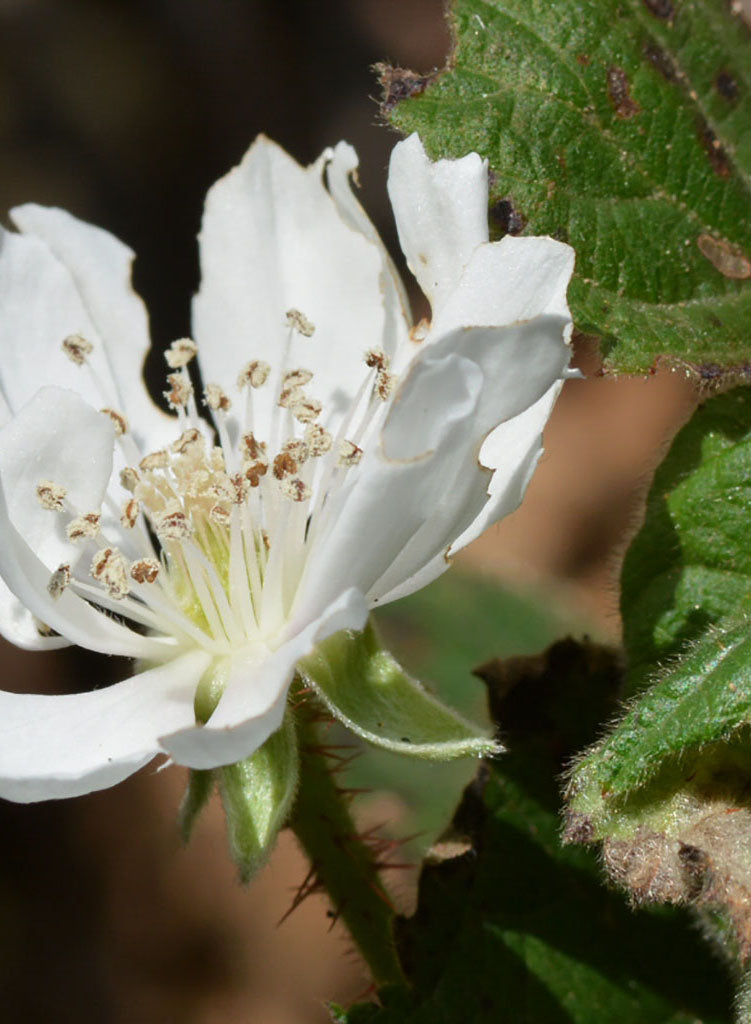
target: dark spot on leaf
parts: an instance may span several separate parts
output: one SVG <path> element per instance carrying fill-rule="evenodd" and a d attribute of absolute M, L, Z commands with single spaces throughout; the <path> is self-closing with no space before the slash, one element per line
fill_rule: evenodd
<path fill-rule="evenodd" d="M 718 176 L 725 178 L 730 177 L 732 169 L 726 153 L 713 131 L 706 123 L 701 123 L 699 131 L 699 137 L 703 147 L 708 155 L 713 169 Z"/>
<path fill-rule="evenodd" d="M 675 66 L 670 56 L 663 50 L 655 45 L 650 43 L 645 48 L 644 52 L 648 59 L 665 79 L 669 81 L 674 81 L 678 77 Z"/>
<path fill-rule="evenodd" d="M 641 111 L 640 106 L 633 99 L 630 94 L 630 85 L 628 77 L 623 69 L 612 65 L 607 71 L 608 95 L 618 117 L 624 119 L 631 118 Z"/>
<path fill-rule="evenodd" d="M 422 94 L 436 77 L 438 72 L 422 75 L 407 69 L 396 67 L 383 63 L 375 64 L 383 92 L 381 103 L 381 112 L 385 115 L 390 113 L 400 101 Z"/>
<path fill-rule="evenodd" d="M 508 234 L 517 235 L 522 232 L 526 224 L 524 217 L 515 207 L 511 199 L 505 198 L 493 204 L 489 210 L 489 216 L 501 236 Z"/>
<path fill-rule="evenodd" d="M 577 62 L 583 67 L 587 67 L 591 62 L 591 58 L 587 54 L 583 53 L 579 53 L 576 57 Z"/>
<path fill-rule="evenodd" d="M 715 80 L 715 85 L 721 96 L 729 102 L 733 102 L 738 96 L 738 86 L 734 77 L 726 70 L 722 70 L 718 74 Z"/>
<path fill-rule="evenodd" d="M 701 252 L 723 276 L 731 279 L 744 280 L 751 277 L 751 262 L 741 249 L 724 239 L 715 238 L 707 234 L 701 234 L 697 240 L 697 246 Z"/>
<path fill-rule="evenodd" d="M 645 6 L 654 16 L 664 20 L 669 20 L 674 16 L 675 10 L 673 3 L 669 0 L 644 0 Z"/>

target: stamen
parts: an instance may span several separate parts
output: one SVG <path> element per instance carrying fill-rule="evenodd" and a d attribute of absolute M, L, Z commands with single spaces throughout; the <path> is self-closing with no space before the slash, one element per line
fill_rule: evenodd
<path fill-rule="evenodd" d="M 382 401 L 387 401 L 393 391 L 394 383 L 394 378 L 392 374 L 384 370 L 379 370 L 376 376 L 375 392 Z"/>
<path fill-rule="evenodd" d="M 220 504 L 216 504 L 209 510 L 209 516 L 211 520 L 221 526 L 228 527 L 231 521 L 231 513 L 227 508 Z"/>
<path fill-rule="evenodd" d="M 306 424 L 314 422 L 318 417 L 323 409 L 320 401 L 304 395 L 300 400 L 291 407 L 292 415 L 300 422 Z"/>
<path fill-rule="evenodd" d="M 309 499 L 312 493 L 310 488 L 298 477 L 286 477 L 282 480 L 281 489 L 283 494 L 295 502 L 301 502 Z"/>
<path fill-rule="evenodd" d="M 309 383 L 313 378 L 313 372 L 299 367 L 298 369 L 287 371 L 283 374 L 281 388 L 282 392 L 293 389 L 303 387 Z"/>
<path fill-rule="evenodd" d="M 101 413 L 107 415 L 112 421 L 115 427 L 116 436 L 121 436 L 127 433 L 128 429 L 128 422 L 124 415 L 113 409 L 106 407 L 100 410 Z"/>
<path fill-rule="evenodd" d="M 160 564 L 155 558 L 144 558 L 132 563 L 130 570 L 130 575 L 139 584 L 149 583 L 154 583 L 160 571 Z"/>
<path fill-rule="evenodd" d="M 241 390 L 244 386 L 249 386 L 253 388 L 259 388 L 265 383 L 269 376 L 271 371 L 271 367 L 267 362 L 259 360 L 254 360 L 247 363 L 238 376 L 237 381 L 237 387 Z"/>
<path fill-rule="evenodd" d="M 170 407 L 176 411 L 180 411 L 186 407 L 193 394 L 193 387 L 186 373 L 181 370 L 168 375 L 167 380 L 171 390 L 162 392 Z"/>
<path fill-rule="evenodd" d="M 189 451 L 195 444 L 203 445 L 203 439 L 201 433 L 197 428 L 191 427 L 184 431 L 178 439 L 170 445 L 170 451 L 176 454 L 182 455 Z"/>
<path fill-rule="evenodd" d="M 328 452 L 332 446 L 332 437 L 330 433 L 319 424 L 313 423 L 307 427 L 304 436 L 304 440 L 308 447 L 311 457 L 321 456 Z"/>
<path fill-rule="evenodd" d="M 46 589 L 54 599 L 58 599 L 62 594 L 71 581 L 71 569 L 69 564 L 65 563 L 59 566 L 52 574 Z"/>
<path fill-rule="evenodd" d="M 285 313 L 287 325 L 305 337 L 312 337 L 315 332 L 315 326 L 299 309 L 291 308 Z"/>
<path fill-rule="evenodd" d="M 361 459 L 363 453 L 362 449 L 352 441 L 348 440 L 343 440 L 340 445 L 338 456 L 338 465 L 342 467 L 350 467 L 358 464 Z"/>
<path fill-rule="evenodd" d="M 178 501 L 170 501 L 160 513 L 154 517 L 153 524 L 156 532 L 160 539 L 181 541 L 190 537 L 193 531 L 189 520 Z"/>
<path fill-rule="evenodd" d="M 105 586 L 110 597 L 116 600 L 120 600 L 126 597 L 129 592 L 126 563 L 121 553 L 115 548 L 108 547 L 98 551 L 91 562 L 91 574 L 93 578 Z"/>
<path fill-rule="evenodd" d="M 364 356 L 366 365 L 371 368 L 379 370 L 387 370 L 390 362 L 389 358 L 382 349 L 373 348 L 366 351 Z"/>
<path fill-rule="evenodd" d="M 131 498 L 124 504 L 120 519 L 121 524 L 127 529 L 132 529 L 135 527 L 139 513 L 139 501 L 135 498 Z"/>
<path fill-rule="evenodd" d="M 273 474 L 276 479 L 281 480 L 297 472 L 298 466 L 297 462 L 291 454 L 283 451 L 274 458 L 273 467 Z"/>
<path fill-rule="evenodd" d="M 169 456 L 166 450 L 162 449 L 146 455 L 139 463 L 139 468 L 145 472 L 149 472 L 153 470 L 167 468 L 169 464 Z"/>
<path fill-rule="evenodd" d="M 208 384 L 204 391 L 204 400 L 206 405 L 214 412 L 218 411 L 227 412 L 231 407 L 231 401 L 219 385 L 213 384 Z"/>
<path fill-rule="evenodd" d="M 284 443 L 281 450 L 281 454 L 287 454 L 291 456 L 298 465 L 303 464 L 309 457 L 310 452 L 308 446 L 304 440 L 298 439 L 292 439 Z"/>
<path fill-rule="evenodd" d="M 126 467 L 121 470 L 119 478 L 121 486 L 125 489 L 132 492 L 134 491 L 140 479 L 138 471 L 132 467 Z"/>
<path fill-rule="evenodd" d="M 42 507 L 51 511 L 62 511 L 64 508 L 64 503 L 67 493 L 66 488 L 52 481 L 46 480 L 41 482 L 37 485 L 36 492 L 37 498 Z"/>
<path fill-rule="evenodd" d="M 183 338 L 173 341 L 169 348 L 165 351 L 164 356 L 168 366 L 172 369 L 179 369 L 187 366 L 196 355 L 198 349 L 196 344 L 191 338 Z"/>
<path fill-rule="evenodd" d="M 86 357 L 93 352 L 93 344 L 79 334 L 71 334 L 64 339 L 62 343 L 62 348 L 66 355 L 78 366 L 83 366 L 86 361 Z"/>
<path fill-rule="evenodd" d="M 96 538 L 99 532 L 100 526 L 100 514 L 92 512 L 74 518 L 69 524 L 66 531 L 69 539 L 73 541 Z"/>

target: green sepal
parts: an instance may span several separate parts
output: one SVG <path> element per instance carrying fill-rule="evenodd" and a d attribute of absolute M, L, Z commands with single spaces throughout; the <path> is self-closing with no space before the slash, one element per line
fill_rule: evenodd
<path fill-rule="evenodd" d="M 367 742 L 384 749 L 418 758 L 444 761 L 464 756 L 484 756 L 498 753 L 501 748 L 485 731 L 443 704 L 406 673 L 389 652 L 383 649 L 374 624 L 370 621 L 362 632 L 342 631 L 330 637 L 298 665 L 298 672 L 335 718 Z"/>
<path fill-rule="evenodd" d="M 178 812 L 178 823 L 183 842 L 187 844 L 191 837 L 198 817 L 208 802 L 214 789 L 215 777 L 213 770 L 200 770 L 190 769 L 189 774 L 188 784 Z"/>
<path fill-rule="evenodd" d="M 266 862 L 275 844 L 278 833 L 286 823 L 295 799 L 299 775 L 299 758 L 295 725 L 291 714 L 287 713 L 283 725 L 250 758 L 216 770 L 220 793 L 225 811 L 230 852 L 239 870 L 241 881 L 248 882 Z"/>

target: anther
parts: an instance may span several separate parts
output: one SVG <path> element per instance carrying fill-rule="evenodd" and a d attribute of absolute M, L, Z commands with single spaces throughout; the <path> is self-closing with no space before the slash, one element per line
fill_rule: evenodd
<path fill-rule="evenodd" d="M 123 488 L 132 492 L 135 490 L 140 478 L 137 470 L 132 467 L 126 467 L 121 470 L 119 477 L 120 483 Z"/>
<path fill-rule="evenodd" d="M 121 524 L 127 529 L 133 529 L 137 522 L 139 511 L 139 501 L 135 498 L 131 498 L 124 504 L 120 519 Z"/>
<path fill-rule="evenodd" d="M 162 449 L 146 455 L 141 460 L 138 467 L 145 472 L 149 472 L 153 470 L 166 468 L 169 464 L 169 456 L 166 450 Z"/>
<path fill-rule="evenodd" d="M 208 384 L 204 391 L 204 401 L 207 407 L 214 411 L 220 411 L 227 412 L 231 407 L 231 401 L 221 387 L 216 384 Z"/>
<path fill-rule="evenodd" d="M 319 424 L 313 423 L 307 427 L 304 436 L 305 441 L 307 445 L 311 456 L 315 457 L 323 455 L 331 449 L 332 445 L 332 435 L 324 428 Z"/>
<path fill-rule="evenodd" d="M 363 454 L 363 450 L 353 442 L 349 440 L 343 440 L 339 448 L 338 459 L 338 465 L 342 467 L 350 467 L 358 464 Z"/>
<path fill-rule="evenodd" d="M 267 380 L 271 371 L 270 365 L 266 362 L 259 360 L 254 360 L 247 363 L 238 376 L 237 381 L 238 390 L 248 386 L 255 388 L 261 387 Z"/>
<path fill-rule="evenodd" d="M 47 480 L 41 482 L 37 485 L 36 492 L 37 498 L 42 507 L 51 511 L 62 511 L 64 507 L 64 502 L 67 492 L 66 488 L 51 481 Z"/>
<path fill-rule="evenodd" d="M 108 547 L 97 552 L 91 563 L 91 574 L 94 579 L 102 583 L 106 588 L 110 597 L 116 600 L 121 600 L 129 593 L 126 562 L 121 553 L 115 548 Z"/>
<path fill-rule="evenodd" d="M 87 356 L 91 354 L 93 350 L 93 344 L 79 334 L 71 334 L 64 339 L 62 343 L 63 350 L 70 360 L 80 367 L 86 362 Z"/>
<path fill-rule="evenodd" d="M 394 382 L 393 375 L 385 370 L 379 370 L 376 376 L 375 388 L 375 392 L 381 400 L 386 401 L 390 396 L 393 390 Z"/>
<path fill-rule="evenodd" d="M 197 345 L 191 338 L 181 338 L 172 342 L 169 348 L 165 351 L 164 356 L 168 366 L 172 369 L 179 369 L 185 367 L 197 354 Z"/>
<path fill-rule="evenodd" d="M 281 391 L 304 387 L 313 379 L 313 372 L 306 369 L 299 368 L 285 372 L 282 378 Z"/>
<path fill-rule="evenodd" d="M 259 442 L 255 437 L 253 433 L 249 432 L 241 437 L 243 458 L 256 462 L 261 461 L 267 462 L 267 446 L 265 442 Z"/>
<path fill-rule="evenodd" d="M 187 375 L 179 371 L 168 375 L 167 380 L 171 390 L 162 392 L 170 407 L 175 410 L 179 410 L 186 407 L 193 393 L 193 388 Z"/>
<path fill-rule="evenodd" d="M 130 575 L 138 584 L 153 583 L 156 579 L 160 570 L 160 564 L 155 558 L 144 558 L 132 563 L 130 570 Z"/>
<path fill-rule="evenodd" d="M 71 579 L 71 572 L 70 565 L 66 563 L 60 565 L 52 574 L 46 588 L 53 599 L 58 599 L 70 583 Z"/>
<path fill-rule="evenodd" d="M 203 443 L 202 435 L 198 429 L 192 427 L 183 432 L 177 441 L 173 442 L 170 446 L 170 451 L 177 454 L 184 454 L 194 446 Z"/>
<path fill-rule="evenodd" d="M 320 414 L 322 409 L 321 403 L 317 400 L 304 395 L 299 401 L 292 405 L 291 410 L 294 417 L 300 422 L 306 424 L 314 422 Z"/>
<path fill-rule="evenodd" d="M 231 512 L 222 505 L 217 503 L 210 509 L 209 514 L 210 519 L 217 524 L 225 527 L 229 525 L 231 520 Z"/>
<path fill-rule="evenodd" d="M 298 439 L 291 439 L 283 444 L 281 450 L 281 454 L 290 455 L 298 465 L 302 464 L 308 459 L 310 454 L 308 446 L 304 440 Z"/>
<path fill-rule="evenodd" d="M 108 416 L 114 424 L 116 436 L 121 436 L 128 432 L 128 422 L 124 415 L 113 409 L 106 407 L 100 410 L 101 413 Z"/>
<path fill-rule="evenodd" d="M 296 461 L 290 453 L 286 452 L 282 452 L 274 458 L 273 465 L 273 473 L 276 479 L 281 480 L 296 473 L 298 466 Z"/>
<path fill-rule="evenodd" d="M 242 473 L 237 473 L 231 479 L 231 483 L 234 489 L 234 504 L 242 504 L 247 496 L 250 485 L 249 480 L 246 475 Z"/>
<path fill-rule="evenodd" d="M 192 528 L 187 516 L 178 501 L 170 501 L 166 506 L 155 518 L 153 522 L 155 531 L 160 538 L 168 540 L 183 540 L 189 538 L 192 532 Z"/>
<path fill-rule="evenodd" d="M 388 370 L 390 359 L 382 349 L 373 348 L 366 351 L 364 355 L 366 366 L 380 370 Z"/>
<path fill-rule="evenodd" d="M 66 531 L 69 539 L 73 541 L 96 538 L 99 532 L 100 524 L 100 513 L 91 512 L 74 518 L 69 524 Z"/>
<path fill-rule="evenodd" d="M 281 484 L 281 490 L 285 496 L 296 502 L 301 502 L 309 499 L 312 493 L 310 488 L 298 477 L 286 477 Z"/>
<path fill-rule="evenodd" d="M 287 325 L 305 337 L 312 337 L 315 332 L 315 326 L 299 309 L 291 308 L 285 313 Z"/>

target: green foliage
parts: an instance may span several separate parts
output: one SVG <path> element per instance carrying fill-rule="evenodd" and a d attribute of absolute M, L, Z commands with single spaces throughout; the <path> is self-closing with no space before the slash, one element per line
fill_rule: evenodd
<path fill-rule="evenodd" d="M 361 633 L 341 631 L 320 644 L 315 651 L 298 665 L 298 672 L 334 717 L 366 742 L 403 755 L 430 760 L 450 760 L 458 757 L 490 755 L 498 749 L 492 738 L 484 731 L 444 705 L 405 672 L 390 653 L 382 647 L 374 625 L 370 622 Z"/>
<path fill-rule="evenodd" d="M 451 13 L 457 44 L 448 70 L 428 79 L 386 68 L 384 112 L 401 132 L 419 131 L 431 156 L 459 156 L 473 150 L 488 158 L 491 171 L 491 212 L 497 232 L 549 234 L 575 246 L 578 267 L 568 295 L 578 329 L 601 336 L 608 369 L 623 372 L 645 372 L 666 352 L 712 382 L 731 366 L 733 377 L 746 377 L 751 346 L 751 219 L 748 215 L 751 192 L 751 80 L 748 55 L 751 33 L 726 0 L 454 0 Z"/>
<path fill-rule="evenodd" d="M 275 844 L 278 833 L 287 822 L 297 790 L 299 767 L 297 736 L 292 715 L 288 713 L 281 728 L 275 733 L 248 759 L 216 769 L 216 775 L 225 813 L 230 851 L 239 870 L 241 880 L 247 883 L 266 862 Z"/>
<path fill-rule="evenodd" d="M 586 850 L 560 846 L 556 774 L 572 752 L 590 739 L 598 721 L 612 706 L 621 669 L 610 653 L 568 641 L 554 646 L 546 656 L 493 663 L 482 669 L 490 688 L 492 715 L 502 722 L 511 752 L 488 766 L 467 790 L 450 832 L 436 847 L 422 872 L 417 913 L 397 928 L 397 945 L 412 988 L 393 987 L 379 992 L 383 1005 L 337 1009 L 333 1018 L 343 1024 L 451 1024 L 463 1020 L 491 1024 L 598 1024 L 610 1020 L 625 1024 L 718 1024 L 728 1016 L 727 986 L 715 962 L 708 961 L 696 935 L 685 929 L 680 918 L 666 911 L 633 914 L 618 896 L 601 888 L 596 862 Z"/>
<path fill-rule="evenodd" d="M 629 691 L 637 690 L 662 661 L 677 654 L 687 642 L 698 638 L 708 627 L 722 619 L 751 610 L 751 545 L 749 541 L 749 510 L 751 506 L 751 389 L 742 388 L 710 401 L 700 409 L 676 437 L 667 458 L 657 471 L 648 499 L 645 524 L 627 552 L 622 575 L 622 605 L 625 643 L 629 661 Z"/>

